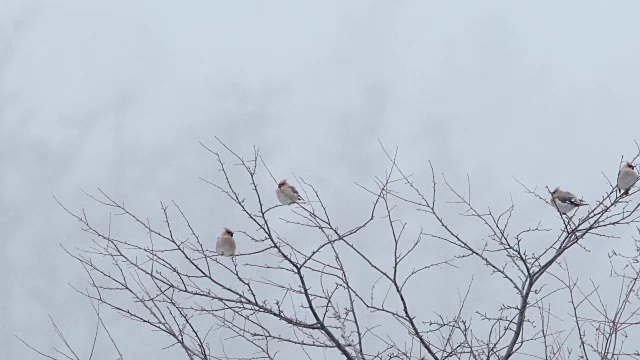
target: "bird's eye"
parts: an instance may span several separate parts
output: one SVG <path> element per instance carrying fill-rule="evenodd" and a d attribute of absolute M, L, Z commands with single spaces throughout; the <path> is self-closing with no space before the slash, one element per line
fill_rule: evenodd
<path fill-rule="evenodd" d="M 232 232 L 228 232 L 230 236 L 233 236 L 234 233 Z"/>

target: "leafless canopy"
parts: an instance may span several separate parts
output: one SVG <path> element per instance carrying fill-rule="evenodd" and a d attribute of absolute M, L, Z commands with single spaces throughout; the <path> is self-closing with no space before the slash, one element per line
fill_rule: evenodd
<path fill-rule="evenodd" d="M 350 191 L 362 191 L 370 200 L 370 205 L 349 206 L 360 211 L 360 222 L 345 225 L 345 219 L 335 219 L 319 190 L 301 178 L 295 179 L 306 202 L 286 207 L 275 205 L 274 191 L 277 182 L 256 148 L 248 159 L 218 141 L 216 152 L 203 144 L 220 169 L 217 178 L 201 180 L 227 197 L 224 206 L 244 214 L 237 224 L 219 224 L 233 228 L 241 253 L 231 258 L 218 256 L 213 252 L 214 235 L 201 235 L 189 221 L 189 216 L 174 202 L 159 204 L 163 223 L 157 226 L 104 192 L 85 194 L 107 209 L 108 226 L 98 226 L 84 210 L 77 212 L 60 205 L 80 223 L 93 242 L 81 249 L 67 252 L 85 268 L 90 286 L 75 289 L 93 301 L 101 325 L 99 308 L 108 308 L 167 335 L 167 346 L 179 347 L 188 359 L 419 359 L 506 359 L 527 357 L 545 359 L 597 359 L 640 358 L 637 342 L 628 340 L 639 320 L 638 253 L 611 252 L 608 263 L 596 265 L 611 270 L 611 279 L 619 285 L 617 294 L 603 293 L 600 283 L 580 281 L 571 273 L 567 254 L 587 250 L 590 239 L 615 239 L 613 228 L 628 228 L 639 221 L 636 191 L 627 196 L 619 195 L 612 183 L 599 199 L 569 218 L 558 213 L 553 222 L 513 230 L 514 203 L 499 212 L 472 202 L 470 182 L 462 192 L 432 169 L 430 181 L 418 181 L 398 165 L 396 154 L 381 146 L 387 170 L 368 185 L 342 185 Z M 464 272 L 472 264 L 481 264 L 489 278 L 512 289 L 512 298 L 492 298 L 489 288 L 472 283 L 475 275 Z M 441 289 L 431 280 L 444 274 L 468 279 L 455 290 Z M 455 305 L 448 314 L 427 308 L 425 296 Z M 522 186 L 530 202 L 546 202 L 550 194 Z M 423 226 L 416 230 L 400 218 L 408 211 L 418 212 Z M 68 346 L 46 357 L 80 359 L 82 354 Z M 133 222 L 141 232 L 118 234 L 117 225 L 122 221 Z M 116 344 L 119 334 L 108 334 L 119 357 L 124 358 Z M 484 298 L 481 308 L 470 303 L 473 298 Z M 449 249 L 440 254 L 429 250 L 437 247 Z"/>

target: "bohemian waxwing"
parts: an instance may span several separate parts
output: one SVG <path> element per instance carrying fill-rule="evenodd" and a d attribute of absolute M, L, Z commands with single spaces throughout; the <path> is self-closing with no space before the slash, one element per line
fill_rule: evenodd
<path fill-rule="evenodd" d="M 621 167 L 618 177 L 617 182 L 617 186 L 620 191 L 622 191 L 624 196 L 628 195 L 629 191 L 638 180 L 638 174 L 634 168 L 636 167 L 631 162 L 627 161 Z"/>
<path fill-rule="evenodd" d="M 278 184 L 278 188 L 276 190 L 276 194 L 278 199 L 282 205 L 290 205 L 304 200 L 299 194 L 296 188 L 288 183 L 286 179 L 282 179 Z"/>
<path fill-rule="evenodd" d="M 233 231 L 230 229 L 225 227 L 216 242 L 216 253 L 223 256 L 230 256 L 235 255 L 236 249 L 236 245 L 235 241 L 233 237 Z"/>
<path fill-rule="evenodd" d="M 572 211 L 579 207 L 588 204 L 582 200 L 576 197 L 573 193 L 560 190 L 557 186 L 551 193 L 551 204 L 558 209 L 559 212 L 563 214 L 567 214 Z"/>

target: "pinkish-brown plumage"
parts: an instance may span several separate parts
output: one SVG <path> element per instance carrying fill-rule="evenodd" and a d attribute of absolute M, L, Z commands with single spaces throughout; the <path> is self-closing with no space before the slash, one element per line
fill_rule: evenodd
<path fill-rule="evenodd" d="M 224 227 L 222 232 L 218 238 L 216 242 L 216 253 L 223 256 L 230 256 L 235 255 L 236 251 L 236 245 L 235 240 L 233 237 L 234 232 L 230 228 Z"/>
<path fill-rule="evenodd" d="M 623 196 L 628 196 L 630 189 L 634 186 L 638 179 L 638 174 L 633 163 L 628 161 L 623 163 L 619 172 L 617 182 L 617 188 L 623 192 Z"/>
<path fill-rule="evenodd" d="M 558 185 L 551 193 L 551 200 L 550 198 L 551 205 L 555 207 L 559 212 L 563 214 L 567 214 L 572 211 L 581 206 L 587 205 L 587 203 L 570 192 L 560 190 L 560 188 Z"/>
<path fill-rule="evenodd" d="M 288 183 L 286 179 L 282 179 L 278 184 L 278 188 L 276 190 L 276 194 L 278 199 L 282 205 L 290 205 L 298 202 L 303 200 L 299 194 L 296 188 Z"/>

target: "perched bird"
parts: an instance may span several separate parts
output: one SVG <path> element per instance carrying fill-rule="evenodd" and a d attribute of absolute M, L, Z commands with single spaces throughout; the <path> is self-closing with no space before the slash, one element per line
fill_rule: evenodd
<path fill-rule="evenodd" d="M 289 184 L 285 178 L 278 183 L 278 187 L 276 190 L 276 194 L 278 199 L 282 205 L 290 205 L 304 200 L 299 194 L 295 187 Z"/>
<path fill-rule="evenodd" d="M 621 167 L 620 171 L 618 175 L 617 184 L 618 189 L 623 192 L 623 196 L 627 196 L 629 193 L 629 191 L 638 180 L 638 174 L 634 168 L 635 168 L 632 162 L 626 161 Z"/>
<path fill-rule="evenodd" d="M 551 194 L 551 202 L 553 206 L 557 208 L 559 212 L 563 214 L 567 214 L 580 206 L 587 205 L 583 200 L 576 197 L 573 193 L 560 190 L 560 187 L 556 187 Z"/>
<path fill-rule="evenodd" d="M 223 256 L 231 256 L 235 254 L 236 250 L 236 244 L 232 234 L 234 234 L 232 230 L 226 227 L 225 227 L 216 242 L 216 253 Z"/>

